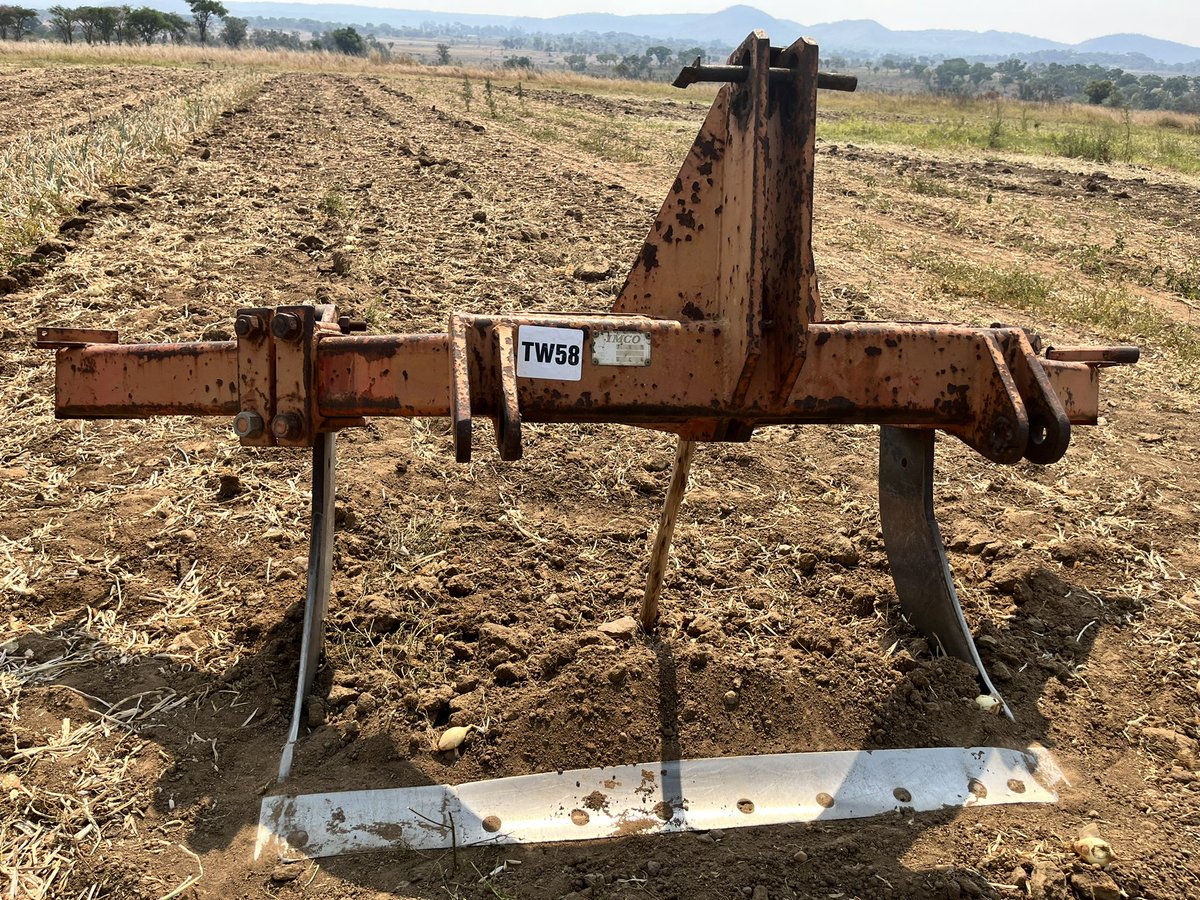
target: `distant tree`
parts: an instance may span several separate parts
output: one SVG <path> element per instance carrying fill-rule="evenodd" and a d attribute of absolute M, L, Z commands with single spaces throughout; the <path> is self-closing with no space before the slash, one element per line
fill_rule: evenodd
<path fill-rule="evenodd" d="M 10 5 L 0 5 L 0 40 L 14 40 L 19 41 L 39 20 L 37 11 L 33 9 Z"/>
<path fill-rule="evenodd" d="M 587 56 L 584 54 L 569 54 L 564 57 L 564 61 L 570 70 L 578 72 L 584 72 L 587 67 Z"/>
<path fill-rule="evenodd" d="M 687 66 L 693 64 L 696 59 L 704 60 L 706 54 L 702 47 L 693 47 L 678 51 L 676 55 L 676 61 L 680 67 Z"/>
<path fill-rule="evenodd" d="M 978 88 L 984 81 L 989 81 L 993 74 L 993 69 L 982 63 L 975 63 L 971 68 L 968 76 L 973 85 Z"/>
<path fill-rule="evenodd" d="M 619 57 L 616 53 L 606 51 L 601 53 L 596 54 L 595 58 L 598 63 L 605 66 L 608 66 L 618 61 Z"/>
<path fill-rule="evenodd" d="M 212 22 L 213 17 L 224 18 L 229 12 L 219 0 L 187 0 L 198 34 L 201 45 L 206 44 L 207 34 Z"/>
<path fill-rule="evenodd" d="M 623 78 L 637 79 L 646 77 L 649 72 L 650 57 L 646 55 L 634 54 L 629 54 L 624 56 L 614 70 L 615 74 Z"/>
<path fill-rule="evenodd" d="M 235 49 L 241 47 L 246 40 L 248 32 L 248 24 L 247 19 L 230 16 L 226 16 L 223 20 L 223 28 L 221 34 L 222 41 L 228 46 Z"/>
<path fill-rule="evenodd" d="M 443 43 L 436 44 L 437 64 L 444 66 L 449 64 L 451 59 L 450 52 L 450 45 Z"/>
<path fill-rule="evenodd" d="M 100 7 L 81 6 L 75 9 L 76 18 L 80 27 L 80 31 L 86 43 L 90 45 L 94 43 L 98 34 L 96 15 L 99 11 Z"/>
<path fill-rule="evenodd" d="M 344 27 L 331 31 L 330 36 L 337 51 L 345 55 L 362 56 L 367 52 L 362 36 L 352 27 Z"/>
<path fill-rule="evenodd" d="M 57 32 L 64 41 L 69 44 L 73 43 L 74 32 L 77 21 L 77 10 L 58 5 L 49 8 L 48 12 L 50 17 L 49 22 L 52 29 Z"/>
<path fill-rule="evenodd" d="M 1112 95 L 1114 90 L 1114 84 L 1108 80 L 1093 80 L 1086 85 L 1084 92 L 1090 104 L 1097 105 L 1102 103 Z"/>
<path fill-rule="evenodd" d="M 191 24 L 184 16 L 174 13 L 164 13 L 165 30 L 170 37 L 171 41 L 177 45 L 186 42 Z"/>
<path fill-rule="evenodd" d="M 147 7 L 142 7 L 127 13 L 126 21 L 131 33 L 135 35 L 148 45 L 153 43 L 159 35 L 168 29 L 168 22 L 164 14 L 154 9 Z"/>
<path fill-rule="evenodd" d="M 534 66 L 533 62 L 529 56 L 510 56 L 503 61 L 503 68 L 512 69 L 533 70 Z"/>
<path fill-rule="evenodd" d="M 92 7 L 92 20 L 95 30 L 96 38 L 106 44 L 111 44 L 117 31 L 121 16 L 121 11 L 113 7 Z"/>
<path fill-rule="evenodd" d="M 939 93 L 956 93 L 960 91 L 963 83 L 970 76 L 971 66 L 963 58 L 954 58 L 943 61 L 931 74 L 933 89 Z"/>
<path fill-rule="evenodd" d="M 653 56 L 656 59 L 659 66 L 665 66 L 674 54 L 671 48 L 666 46 L 659 45 L 648 48 L 646 52 L 647 57 Z"/>

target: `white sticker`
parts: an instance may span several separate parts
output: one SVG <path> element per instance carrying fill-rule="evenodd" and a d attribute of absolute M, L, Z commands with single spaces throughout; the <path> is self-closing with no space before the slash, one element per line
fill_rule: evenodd
<path fill-rule="evenodd" d="M 650 366 L 651 343 L 650 335 L 642 332 L 620 331 L 597 334 L 592 339 L 592 361 L 594 365 L 609 366 Z"/>
<path fill-rule="evenodd" d="M 518 330 L 517 348 L 517 377 L 573 381 L 581 381 L 583 331 L 576 329 L 521 325 Z"/>

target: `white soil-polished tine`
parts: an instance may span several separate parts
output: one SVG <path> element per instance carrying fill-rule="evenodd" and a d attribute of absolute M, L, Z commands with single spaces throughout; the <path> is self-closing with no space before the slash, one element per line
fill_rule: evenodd
<path fill-rule="evenodd" d="M 901 608 L 914 627 L 941 646 L 947 654 L 962 659 L 975 667 L 986 691 L 999 701 L 1003 713 L 1010 721 L 1014 718 L 1008 706 L 993 684 L 980 657 L 961 608 L 935 515 L 933 502 L 934 430 L 881 426 L 880 431 L 879 489 L 880 518 L 886 553 Z"/>
<path fill-rule="evenodd" d="M 953 747 L 784 754 L 658 762 L 530 775 L 463 784 L 267 797 L 262 803 L 255 856 L 322 857 L 362 851 L 394 849 L 431 850 L 477 845 L 587 840 L 622 836 L 866 817 L 901 810 L 918 812 L 970 806 L 1056 802 L 1061 773 L 1043 747 L 1021 750 L 987 747 Z"/>
<path fill-rule="evenodd" d="M 318 435 L 312 454 L 312 491 L 310 544 L 302 638 L 296 693 L 288 738 L 282 753 L 277 780 L 281 783 L 290 773 L 296 742 L 298 738 L 304 702 L 311 688 L 323 646 L 324 623 L 328 607 L 331 575 L 335 513 L 335 473 L 336 459 L 335 432 Z"/>

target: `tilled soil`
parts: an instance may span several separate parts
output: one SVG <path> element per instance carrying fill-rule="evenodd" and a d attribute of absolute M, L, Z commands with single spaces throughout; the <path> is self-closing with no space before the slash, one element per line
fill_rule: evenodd
<path fill-rule="evenodd" d="M 184 93 L 216 79 L 218 75 L 213 71 L 152 67 L 104 68 L 88 66 L 54 68 L 8 68 L 0 70 L 0 151 L 15 139 L 47 131 L 84 129 L 97 120 L 124 109 L 129 110 L 160 97 Z"/>
<path fill-rule="evenodd" d="M 1066 461 L 1051 467 L 992 467 L 950 438 L 939 440 L 938 512 L 967 616 L 1017 723 L 979 712 L 972 672 L 932 650 L 899 616 L 878 529 L 874 428 L 766 428 L 747 444 L 702 446 L 678 527 L 659 636 L 613 642 L 596 628 L 634 609 L 674 450 L 669 437 L 625 428 L 526 426 L 525 460 L 503 465 L 484 445 L 469 468 L 455 464 L 443 421 L 377 422 L 339 437 L 338 532 L 328 649 L 288 787 L 299 792 L 439 783 L 662 758 L 933 745 L 1047 745 L 1071 779 L 1059 803 L 581 844 L 345 857 L 281 870 L 250 858 L 260 797 L 271 786 L 291 707 L 305 566 L 306 459 L 301 453 L 238 448 L 225 423 L 185 420 L 78 424 L 51 419 L 52 365 L 28 346 L 35 323 L 119 328 L 125 341 L 227 339 L 238 306 L 332 301 L 379 332 L 444 329 L 450 311 L 607 309 L 676 170 L 672 158 L 641 166 L 602 160 L 569 143 L 540 142 L 519 118 L 498 122 L 455 105 L 454 84 L 292 73 L 271 78 L 258 96 L 126 192 L 122 208 L 100 204 L 63 259 L 30 287 L 4 298 L 1 537 L 11 709 L 0 720 L 8 770 L 22 783 L 5 815 L 60 838 L 22 837 L 31 849 L 68 859 L 61 896 L 161 897 L 184 883 L 192 896 L 631 897 L 1074 897 L 1111 889 L 1069 849 L 1080 826 L 1094 820 L 1119 855 L 1107 873 L 1129 897 L 1178 898 L 1200 893 L 1198 768 L 1200 512 L 1196 385 L 1154 347 L 1139 368 L 1105 373 L 1103 425 L 1077 431 Z M 897 150 L 824 146 L 818 159 L 817 250 L 828 316 L 1029 322 L 1061 344 L 1101 338 L 992 304 L 935 296 L 912 259 L 928 252 L 1075 274 L 1080 246 L 1121 233 L 1125 277 L 1139 275 L 1157 228 L 1179 229 L 1171 253 L 1195 252 L 1196 185 L 1167 176 L 919 155 Z M 454 755 L 434 751 L 436 734 L 449 724 L 487 726 Z M 1185 323 L 1193 308 L 1148 277 L 1138 290 Z M 593 97 L 589 109 L 623 117 L 641 101 Z M 529 108 L 578 105 L 579 97 L 530 91 Z M 697 125 L 695 108 L 657 106 L 652 117 Z M 948 187 L 918 196 L 905 189 L 916 175 Z"/>

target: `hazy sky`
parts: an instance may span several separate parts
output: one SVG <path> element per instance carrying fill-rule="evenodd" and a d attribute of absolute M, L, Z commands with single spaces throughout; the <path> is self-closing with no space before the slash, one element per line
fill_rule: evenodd
<path fill-rule="evenodd" d="M 923 0 L 919 3 L 878 0 L 843 0 L 835 5 L 820 3 L 805 4 L 783 0 L 751 0 L 749 4 L 777 17 L 808 24 L 869 17 L 892 29 L 953 28 L 980 31 L 991 30 L 1014 31 L 1071 43 L 1106 34 L 1132 32 L 1200 46 L 1200 3 L 1195 0 L 1141 0 L 1117 3 L 1112 0 L 1009 0 L 999 3 L 975 3 L 970 0 Z M 547 17 L 580 12 L 609 12 L 618 14 L 714 12 L 735 4 L 731 0 L 538 0 L 338 0 L 326 0 L 384 7 Z"/>

